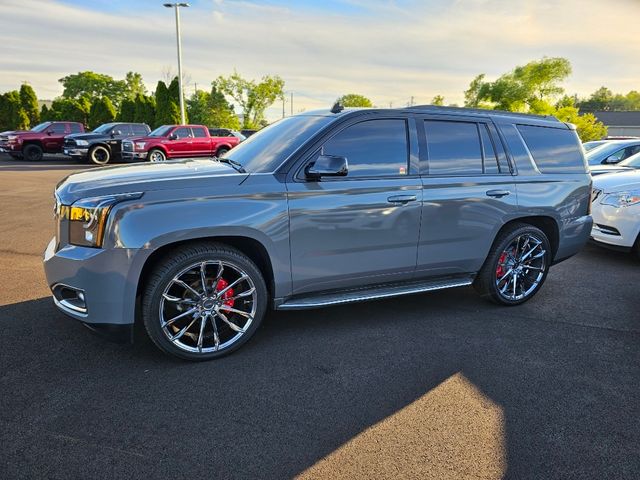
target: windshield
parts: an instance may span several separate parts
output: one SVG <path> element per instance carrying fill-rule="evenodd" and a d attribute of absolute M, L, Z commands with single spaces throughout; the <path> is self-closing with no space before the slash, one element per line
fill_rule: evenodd
<path fill-rule="evenodd" d="M 633 155 L 619 163 L 618 165 L 622 166 L 635 168 L 640 169 L 640 153 L 635 153 L 637 154 Z"/>
<path fill-rule="evenodd" d="M 108 123 L 100 126 L 93 131 L 93 133 L 107 133 L 112 129 L 115 124 L 113 123 Z"/>
<path fill-rule="evenodd" d="M 39 124 L 31 129 L 31 131 L 36 132 L 41 132 L 45 130 L 51 123 L 52 122 L 45 122 L 40 124 Z"/>
<path fill-rule="evenodd" d="M 164 125 L 157 128 L 150 133 L 149 132 L 148 136 L 155 137 L 162 137 L 167 135 L 168 133 L 173 127 L 172 125 Z"/>
<path fill-rule="evenodd" d="M 614 153 L 631 145 L 629 144 L 614 142 L 608 142 L 589 151 L 584 155 L 589 165 L 597 165 L 602 163 L 608 157 Z"/>
<path fill-rule="evenodd" d="M 222 158 L 229 158 L 241 164 L 248 173 L 266 173 L 275 171 L 280 165 L 304 143 L 336 118 L 333 117 L 300 115 L 302 116 L 287 117 L 274 123 L 254 134 L 228 152 L 224 154 Z"/>

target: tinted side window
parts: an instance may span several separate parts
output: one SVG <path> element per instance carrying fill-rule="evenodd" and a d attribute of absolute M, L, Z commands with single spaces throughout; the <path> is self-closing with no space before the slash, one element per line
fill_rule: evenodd
<path fill-rule="evenodd" d="M 66 129 L 66 125 L 65 124 L 55 123 L 47 130 L 57 134 L 61 133 L 65 133 Z"/>
<path fill-rule="evenodd" d="M 129 124 L 122 124 L 114 127 L 112 131 L 114 133 L 119 131 L 121 136 L 122 135 L 129 136 L 131 135 L 131 128 Z"/>
<path fill-rule="evenodd" d="M 348 177 L 404 175 L 407 173 L 408 157 L 407 125 L 405 120 L 395 119 L 380 119 L 378 120 L 367 120 L 348 127 L 326 142 L 323 147 L 323 154 L 328 155 L 346 156 L 349 170 Z"/>
<path fill-rule="evenodd" d="M 149 132 L 147 128 L 143 125 L 139 125 L 133 124 L 131 126 L 133 134 L 134 135 L 145 135 Z"/>
<path fill-rule="evenodd" d="M 175 129 L 172 133 L 180 139 L 187 138 L 191 137 L 191 129 L 187 127 L 182 127 Z"/>
<path fill-rule="evenodd" d="M 73 133 L 82 133 L 81 129 L 79 124 L 70 124 L 70 132 Z M 64 130 L 61 131 L 64 132 Z"/>
<path fill-rule="evenodd" d="M 484 156 L 484 174 L 495 174 L 499 173 L 498 161 L 493 142 L 489 134 L 487 126 L 483 124 L 478 125 L 480 131 Z"/>
<path fill-rule="evenodd" d="M 192 130 L 193 132 L 193 136 L 196 138 L 202 138 L 207 137 L 206 133 L 204 128 L 200 127 L 201 128 L 195 127 L 193 127 Z"/>
<path fill-rule="evenodd" d="M 585 167 L 582 149 L 575 131 L 567 129 L 522 125 L 518 125 L 517 127 L 529 150 L 539 170 L 543 173 L 570 172 L 585 172 Z"/>
<path fill-rule="evenodd" d="M 424 122 L 426 135 L 430 175 L 474 175 L 483 173 L 483 164 L 480 139 L 477 124 L 472 122 L 438 121 L 428 120 Z"/>

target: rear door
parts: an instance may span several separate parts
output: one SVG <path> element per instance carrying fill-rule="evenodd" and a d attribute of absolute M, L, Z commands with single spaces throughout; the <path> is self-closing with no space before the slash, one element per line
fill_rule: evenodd
<path fill-rule="evenodd" d="M 71 133 L 69 125 L 65 123 L 55 123 L 47 128 L 46 134 L 43 140 L 44 148 L 45 152 L 52 153 L 56 153 L 62 150 L 65 136 Z"/>
<path fill-rule="evenodd" d="M 505 151 L 495 128 L 488 118 L 429 115 L 420 117 L 418 131 L 421 144 L 420 151 L 423 195 L 422 219 L 416 269 L 417 277 L 470 273 L 478 271 L 482 266 L 497 232 L 503 223 L 515 215 L 517 210 L 517 201 L 515 185 Z"/>
<path fill-rule="evenodd" d="M 317 147 L 304 161 L 295 175 L 287 184 L 290 218 L 290 236 L 293 290 L 295 294 L 312 291 L 329 290 L 409 279 L 414 273 L 421 211 L 420 201 L 421 187 L 417 162 L 417 140 L 411 119 L 397 117 L 366 119 L 359 117 L 340 127 Z M 319 180 L 305 178 L 302 167 L 314 161 L 321 154 L 347 157 L 349 171 L 347 177 L 325 177 Z"/>
<path fill-rule="evenodd" d="M 212 153 L 212 143 L 211 139 L 207 134 L 205 127 L 197 127 L 192 127 L 193 137 L 191 145 L 192 156 L 210 156 Z"/>

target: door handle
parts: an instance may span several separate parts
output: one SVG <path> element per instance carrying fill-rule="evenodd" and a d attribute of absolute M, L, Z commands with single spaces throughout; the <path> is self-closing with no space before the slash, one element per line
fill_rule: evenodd
<path fill-rule="evenodd" d="M 486 192 L 486 195 L 490 197 L 500 198 L 506 196 L 510 195 L 511 192 L 507 190 L 502 190 L 496 189 L 498 190 L 490 190 Z"/>
<path fill-rule="evenodd" d="M 393 203 L 407 204 L 408 203 L 417 200 L 417 196 L 413 195 L 398 195 L 394 196 L 391 196 L 387 198 L 388 202 Z"/>

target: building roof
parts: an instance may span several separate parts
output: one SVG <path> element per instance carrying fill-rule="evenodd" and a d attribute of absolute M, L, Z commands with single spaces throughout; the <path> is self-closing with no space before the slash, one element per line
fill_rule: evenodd
<path fill-rule="evenodd" d="M 634 127 L 640 127 L 640 111 L 596 111 L 592 113 L 596 116 L 596 118 L 607 126 L 612 126 L 621 127 L 625 126 Z"/>

